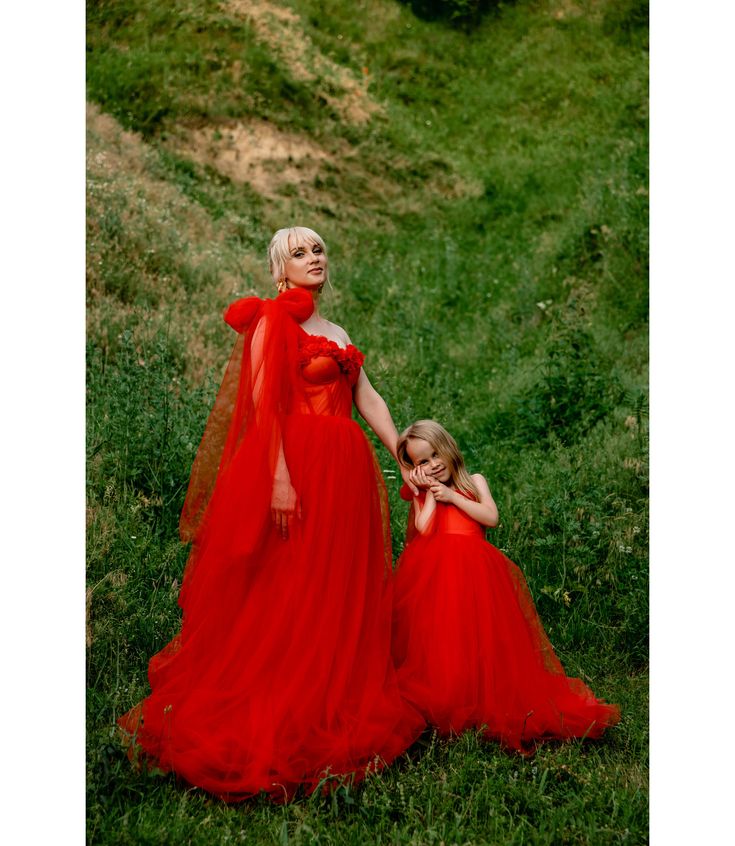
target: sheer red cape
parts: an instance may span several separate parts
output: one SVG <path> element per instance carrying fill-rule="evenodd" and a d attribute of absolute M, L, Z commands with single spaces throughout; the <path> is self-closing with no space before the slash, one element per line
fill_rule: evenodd
<path fill-rule="evenodd" d="M 300 289 L 290 289 L 275 299 L 246 298 L 235 301 L 225 310 L 224 319 L 239 334 L 211 412 L 193 465 L 188 489 L 180 520 L 180 534 L 185 542 L 194 540 L 199 536 L 218 475 L 226 473 L 235 454 L 247 437 L 247 448 L 262 461 L 262 469 L 272 474 L 282 442 L 284 416 L 303 386 L 299 376 L 298 352 L 299 326 L 314 310 L 312 295 Z"/>

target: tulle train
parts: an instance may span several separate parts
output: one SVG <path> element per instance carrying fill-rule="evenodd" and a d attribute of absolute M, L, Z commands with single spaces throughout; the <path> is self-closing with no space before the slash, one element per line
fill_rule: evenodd
<path fill-rule="evenodd" d="M 367 768 L 389 762 L 415 739 L 425 724 L 416 711 L 400 698 L 390 654 L 391 581 L 385 493 L 372 450 L 358 425 L 347 417 L 296 415 L 286 420 L 287 461 L 303 513 L 284 542 L 263 517 L 237 505 L 247 500 L 248 487 L 258 481 L 249 472 L 245 450 L 217 486 L 204 549 L 196 549 L 183 595 L 184 625 L 180 635 L 152 659 L 148 671 L 153 694 L 121 720 L 121 725 L 159 766 L 231 802 L 265 790 L 276 799 L 290 797 L 300 784 L 311 790 L 326 773 L 364 773 Z"/>
<path fill-rule="evenodd" d="M 471 728 L 483 728 L 485 735 L 521 752 L 532 749 L 535 741 L 547 738 L 596 737 L 619 719 L 618 708 L 598 700 L 580 679 L 566 677 L 543 629 L 521 571 L 497 549 L 477 535 L 442 533 L 414 539 L 407 547 L 398 566 L 395 595 L 393 651 L 402 692 L 442 734 L 458 733 Z"/>

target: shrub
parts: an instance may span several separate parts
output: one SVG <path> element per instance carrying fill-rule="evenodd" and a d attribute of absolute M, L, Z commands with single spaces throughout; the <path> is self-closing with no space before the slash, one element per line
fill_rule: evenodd
<path fill-rule="evenodd" d="M 435 20 L 446 21 L 454 25 L 466 27 L 478 24 L 484 14 L 491 10 L 499 9 L 504 4 L 499 0 L 403 0 L 408 3 L 416 16 L 425 20 Z"/>

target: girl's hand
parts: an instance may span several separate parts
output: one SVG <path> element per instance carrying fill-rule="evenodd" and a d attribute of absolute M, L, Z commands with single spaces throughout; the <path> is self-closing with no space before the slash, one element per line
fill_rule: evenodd
<path fill-rule="evenodd" d="M 427 476 L 422 467 L 415 467 L 409 472 L 408 481 L 413 484 L 416 488 L 426 490 L 430 488 L 433 481 Z"/>
<path fill-rule="evenodd" d="M 276 529 L 284 540 L 288 539 L 290 524 L 294 518 L 301 519 L 301 509 L 296 492 L 290 481 L 274 480 L 271 502 L 271 514 Z"/>
<path fill-rule="evenodd" d="M 430 484 L 429 489 L 437 502 L 444 503 L 451 503 L 454 501 L 455 493 L 454 491 L 442 483 L 436 480 L 432 480 Z"/>

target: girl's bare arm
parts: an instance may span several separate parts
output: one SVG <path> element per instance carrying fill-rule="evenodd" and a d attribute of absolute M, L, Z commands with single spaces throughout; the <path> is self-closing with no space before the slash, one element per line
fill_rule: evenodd
<path fill-rule="evenodd" d="M 482 525 L 492 528 L 497 527 L 499 520 L 499 513 L 486 481 L 481 474 L 474 474 L 472 478 L 478 489 L 481 498 L 477 502 L 469 499 L 458 492 L 447 487 L 438 482 L 433 483 L 430 490 L 436 501 L 453 504 L 473 519 Z"/>

